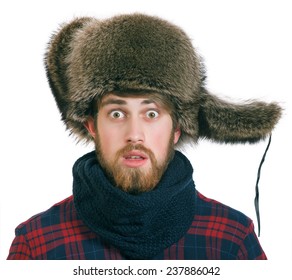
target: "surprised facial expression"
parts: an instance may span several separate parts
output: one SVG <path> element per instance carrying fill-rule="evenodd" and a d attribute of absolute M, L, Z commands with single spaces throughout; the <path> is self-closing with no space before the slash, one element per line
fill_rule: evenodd
<path fill-rule="evenodd" d="M 98 111 L 97 120 L 89 119 L 85 125 L 95 140 L 97 157 L 100 163 L 109 177 L 119 187 L 125 191 L 135 193 L 149 191 L 155 188 L 167 166 L 169 161 L 172 157 L 174 150 L 174 146 L 177 142 L 180 136 L 180 129 L 174 129 L 171 116 L 167 108 L 154 99 L 143 97 L 122 97 L 112 94 L 108 94 L 102 99 Z"/>

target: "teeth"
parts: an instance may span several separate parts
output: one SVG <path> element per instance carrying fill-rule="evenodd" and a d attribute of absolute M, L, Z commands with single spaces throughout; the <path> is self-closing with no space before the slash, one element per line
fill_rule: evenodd
<path fill-rule="evenodd" d="M 141 159 L 143 157 L 137 156 L 131 156 L 128 158 L 133 159 Z"/>

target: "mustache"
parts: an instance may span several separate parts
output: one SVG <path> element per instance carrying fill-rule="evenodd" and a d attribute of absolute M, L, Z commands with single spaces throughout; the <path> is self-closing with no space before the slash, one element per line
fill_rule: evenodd
<path fill-rule="evenodd" d="M 116 155 L 116 159 L 123 156 L 126 153 L 130 152 L 134 150 L 140 151 L 148 155 L 151 160 L 155 158 L 154 153 L 149 149 L 144 146 L 145 145 L 139 144 L 128 144 L 128 145 L 118 151 Z"/>

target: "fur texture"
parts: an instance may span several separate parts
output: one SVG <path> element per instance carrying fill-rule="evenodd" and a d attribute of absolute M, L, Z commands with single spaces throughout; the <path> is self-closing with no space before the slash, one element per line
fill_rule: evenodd
<path fill-rule="evenodd" d="M 180 28 L 160 18 L 137 14 L 123 15 L 100 21 L 94 18 L 78 18 L 69 23 L 62 26 L 51 38 L 45 58 L 46 69 L 49 83 L 66 126 L 80 140 L 91 141 L 92 139 L 83 124 L 90 114 L 90 109 L 95 98 L 108 92 L 117 91 L 151 91 L 161 93 L 171 99 L 176 109 L 175 113 L 182 131 L 182 136 L 179 143 L 190 141 L 196 142 L 199 137 L 207 138 L 215 141 L 235 143 L 255 142 L 269 135 L 281 116 L 281 108 L 275 103 L 270 104 L 256 101 L 237 105 L 226 102 L 209 93 L 204 86 L 205 73 L 203 63 L 195 51 L 189 38 Z"/>

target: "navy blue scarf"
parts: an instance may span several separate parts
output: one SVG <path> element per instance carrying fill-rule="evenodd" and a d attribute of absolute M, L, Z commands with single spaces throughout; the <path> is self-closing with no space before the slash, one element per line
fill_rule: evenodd
<path fill-rule="evenodd" d="M 96 158 L 95 152 L 88 153 L 76 161 L 73 167 L 73 175 L 74 179 L 73 186 L 74 203 L 78 213 L 86 225 L 99 235 L 103 240 L 119 249 L 124 256 L 129 259 L 148 259 L 154 257 L 163 250 L 179 240 L 186 233 L 190 226 L 194 216 L 196 195 L 195 186 L 192 177 L 193 170 L 191 165 L 187 158 L 177 150 L 173 159 L 169 164 L 168 167 L 156 188 L 152 191 L 136 195 L 129 194 L 112 185 L 105 175 Z"/>

